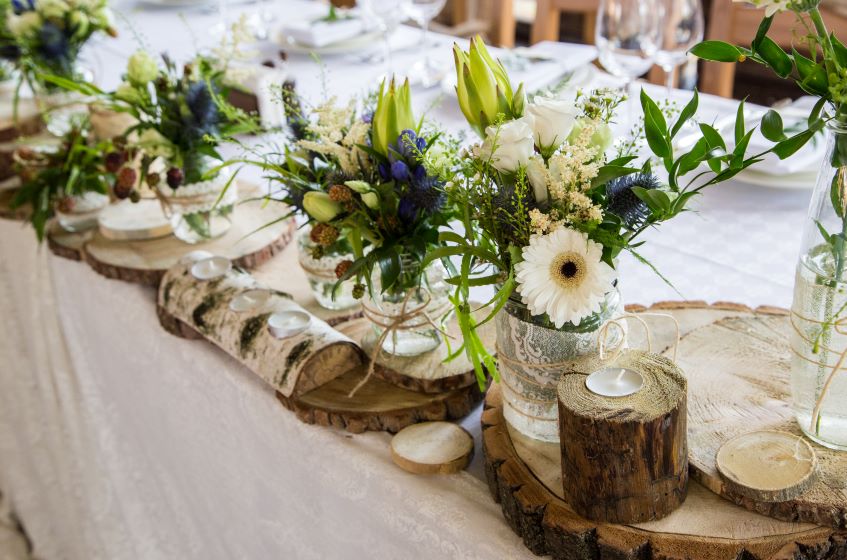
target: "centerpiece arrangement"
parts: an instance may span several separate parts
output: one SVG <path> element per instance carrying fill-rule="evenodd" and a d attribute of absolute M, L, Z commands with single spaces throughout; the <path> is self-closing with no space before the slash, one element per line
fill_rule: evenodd
<path fill-rule="evenodd" d="M 70 80 L 83 79 L 83 72 L 78 62 L 81 49 L 93 35 L 103 32 L 113 36 L 117 34 L 112 22 L 112 16 L 105 0 L 82 1 L 46 0 L 37 2 L 33 0 L 1 0 L 0 5 L 0 58 L 12 64 L 16 71 L 18 80 L 15 93 L 16 102 L 23 84 L 27 84 L 36 95 L 41 96 L 57 93 L 56 85 L 42 79 L 46 75 L 55 75 Z"/>
<path fill-rule="evenodd" d="M 642 139 L 631 139 L 612 145 L 611 125 L 622 94 L 604 89 L 578 94 L 575 100 L 538 97 L 527 103 L 521 86 L 514 90 L 502 65 L 491 57 L 481 40 L 475 38 L 468 53 L 455 46 L 458 97 L 462 112 L 483 140 L 466 151 L 464 178 L 447 191 L 458 208 L 465 233 L 443 232 L 439 239 L 448 246 L 431 251 L 426 260 L 459 258 L 461 263 L 451 298 L 463 330 L 463 350 L 474 364 L 481 382 L 487 374 L 498 375 L 504 389 L 506 419 L 513 427 L 535 438 L 554 441 L 558 438 L 555 388 L 563 372 L 575 368 L 580 361 L 597 356 L 601 326 L 621 311 L 616 266 L 623 250 L 646 263 L 638 252 L 643 232 L 680 214 L 702 189 L 729 179 L 771 150 L 781 158 L 792 154 L 809 138 L 807 132 L 776 142 L 769 151 L 748 156 L 745 152 L 754 130 L 746 130 L 742 103 L 735 122 L 735 147 L 731 149 L 712 125 L 691 122 L 698 106 L 697 92 L 671 123 L 656 103 L 642 91 L 643 139 L 652 154 L 641 159 L 635 151 Z M 470 289 L 490 285 L 496 290 L 485 318 L 475 321 Z M 497 361 L 476 335 L 479 326 L 494 319 L 497 327 Z M 686 153 L 674 153 L 674 138 L 685 127 L 700 135 Z M 608 329 L 607 347 L 619 344 L 620 331 Z M 709 167 L 688 178 L 700 165 Z"/>
<path fill-rule="evenodd" d="M 221 166 L 223 159 L 216 149 L 223 140 L 235 134 L 254 131 L 255 122 L 223 100 L 215 85 L 220 71 L 205 59 L 199 59 L 180 68 L 165 54 L 162 67 L 145 51 L 139 51 L 130 57 L 123 81 L 114 92 L 104 92 L 92 84 L 73 82 L 53 75 L 47 79 L 65 88 L 94 98 L 112 110 L 132 115 L 136 123 L 124 132 L 124 140 L 142 151 L 137 182 L 134 169 L 126 168 L 119 177 L 114 194 L 119 198 L 140 198 L 135 185 L 143 185 L 154 192 L 171 220 L 175 236 L 187 243 L 197 243 L 223 235 L 231 226 L 231 217 L 237 197 L 237 188 L 228 188 L 234 176 Z"/>
<path fill-rule="evenodd" d="M 801 429 L 814 441 L 835 449 L 847 450 L 847 376 L 839 372 L 847 357 L 847 336 L 842 327 L 847 319 L 847 285 L 844 280 L 847 269 L 847 47 L 832 33 L 828 31 L 816 0 L 777 1 L 761 0 L 753 3 L 767 9 L 749 49 L 718 41 L 706 41 L 696 46 L 691 52 L 704 59 L 723 62 L 738 62 L 749 60 L 768 68 L 783 78 L 790 78 L 804 91 L 819 98 L 809 115 L 807 136 L 824 129 L 828 137 L 826 153 L 810 203 L 796 275 L 792 316 L 795 327 L 792 342 L 792 396 L 795 415 Z M 803 33 L 797 37 L 797 46 L 788 53 L 767 36 L 775 15 L 784 11 L 793 12 Z M 762 119 L 761 130 L 768 139 L 784 142 L 785 135 L 780 115 L 770 110 Z"/>
<path fill-rule="evenodd" d="M 116 147 L 109 140 L 95 141 L 90 132 L 89 121 L 79 120 L 74 123 L 54 150 L 37 151 L 30 148 L 20 148 L 15 155 L 22 186 L 15 196 L 13 206 L 18 207 L 27 206 L 30 210 L 30 219 L 40 242 L 44 238 L 48 219 L 55 214 L 61 227 L 67 231 L 74 232 L 90 228 L 96 225 L 97 213 L 109 203 L 109 191 L 118 170 L 113 165 Z"/>

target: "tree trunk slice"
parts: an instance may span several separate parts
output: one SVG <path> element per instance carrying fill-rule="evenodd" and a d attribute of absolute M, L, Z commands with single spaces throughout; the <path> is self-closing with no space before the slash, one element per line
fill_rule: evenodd
<path fill-rule="evenodd" d="M 503 407 L 500 386 L 494 386 L 488 392 L 482 417 L 483 441 L 486 475 L 492 495 L 500 503 L 507 522 L 533 552 L 568 560 L 627 559 L 638 560 L 695 558 L 705 560 L 782 560 L 843 559 L 847 553 L 847 531 L 809 524 L 776 520 L 739 507 L 717 496 L 696 482 L 689 482 L 688 497 L 682 506 L 664 519 L 633 525 L 620 525 L 591 522 L 577 515 L 563 499 L 560 446 L 531 439 L 508 427 L 503 417 Z M 671 313 L 680 322 L 683 333 L 726 317 L 786 315 L 784 311 L 771 308 L 751 309 L 741 305 L 721 303 L 710 306 L 701 302 L 663 302 L 650 308 L 629 306 L 631 312 Z M 676 337 L 674 325 L 655 317 L 645 317 L 654 336 L 654 351 L 670 346 Z M 641 329 L 631 329 L 631 347 L 643 347 Z M 689 376 L 689 415 L 696 394 L 692 387 L 691 373 L 682 368 Z"/>
<path fill-rule="evenodd" d="M 4 189 L 0 189 L 0 218 L 15 221 L 28 221 L 31 211 L 30 205 L 26 205 L 12 209 L 12 203 L 18 191 L 18 188 L 8 188 Z"/>
<path fill-rule="evenodd" d="M 715 465 L 731 493 L 745 496 L 757 502 L 782 502 L 794 499 L 811 488 L 817 477 L 817 458 L 815 452 L 807 440 L 802 437 L 779 431 L 766 431 L 762 430 L 742 434 L 725 442 L 718 451 Z"/>
<path fill-rule="evenodd" d="M 376 361 L 381 367 L 374 370 L 374 376 L 405 389 L 427 393 L 440 393 L 478 383 L 472 363 L 463 354 L 448 362 L 443 361 L 449 356 L 447 344 L 443 342 L 436 349 L 418 356 L 410 357 L 395 356 L 383 351 L 378 353 Z M 365 318 L 338 325 L 345 333 L 360 344 L 366 355 L 370 358 L 374 356 L 375 342 L 371 322 Z M 461 343 L 461 332 L 454 316 L 449 322 L 445 331 L 452 337 L 450 341 L 451 347 L 454 351 Z M 493 321 L 480 328 L 479 334 L 482 341 L 488 348 L 493 348 L 495 340 L 495 331 Z"/>
<path fill-rule="evenodd" d="M 47 244 L 49 249 L 54 255 L 71 260 L 81 261 L 83 257 L 82 252 L 84 244 L 92 237 L 95 232 L 91 229 L 79 232 L 68 232 L 64 230 L 59 226 L 58 222 L 54 220 L 50 222 L 47 229 L 46 236 Z"/>
<path fill-rule="evenodd" d="M 832 450 L 813 444 L 819 463 L 817 479 L 808 490 L 797 497 L 776 503 L 765 499 L 755 499 L 725 482 L 718 472 L 716 458 L 719 448 L 730 439 L 745 433 L 766 430 L 784 431 L 797 436 L 803 435 L 796 423 L 790 403 L 790 321 L 787 315 L 770 316 L 745 314 L 735 317 L 729 317 L 695 330 L 684 337 L 680 345 L 678 363 L 689 377 L 689 437 L 691 476 L 713 491 L 746 508 L 781 520 L 807 522 L 847 529 L 847 453 Z"/>
<path fill-rule="evenodd" d="M 390 445 L 392 460 L 401 468 L 414 474 L 451 474 L 459 472 L 467 467 L 473 454 L 474 441 L 472 435 L 458 425 L 447 422 L 426 422 L 406 427 L 393 437 Z"/>
<path fill-rule="evenodd" d="M 242 271 L 232 270 L 224 276 L 208 281 L 197 280 L 191 273 L 193 262 L 175 265 L 163 278 L 157 299 L 158 315 L 164 320 L 166 331 L 179 332 L 188 325 L 251 370 L 277 391 L 287 396 L 297 396 L 321 386 L 364 361 L 361 352 L 354 342 L 316 317 L 310 315 L 311 321 L 305 330 L 287 338 L 277 339 L 268 330 L 268 319 L 273 313 L 283 311 L 305 311 L 286 294 L 272 291 L 269 299 L 252 310 L 233 311 L 229 305 L 234 298 L 244 292 L 261 288 L 250 275 Z"/>
<path fill-rule="evenodd" d="M 298 418 L 305 423 L 336 427 L 354 433 L 369 431 L 384 431 L 395 433 L 409 425 L 425 421 L 452 420 L 463 418 L 482 400 L 483 394 L 476 384 L 441 394 L 430 394 L 407 390 L 373 377 L 351 397 L 347 395 L 366 376 L 367 364 L 347 372 L 329 383 L 297 398 L 288 398 L 277 392 L 277 397 L 285 407 L 295 412 Z"/>
<path fill-rule="evenodd" d="M 594 360 L 584 364 L 584 369 L 563 374 L 557 388 L 558 411 L 564 497 L 576 512 L 589 519 L 613 523 L 637 523 L 663 518 L 675 510 L 685 501 L 688 481 L 686 425 L 686 380 L 682 371 L 667 358 L 637 350 L 629 350 L 616 357 L 613 362 Z M 601 396 L 586 387 L 587 374 L 604 368 L 625 368 L 641 375 L 644 383 L 636 393 L 620 397 Z"/>
<path fill-rule="evenodd" d="M 296 227 L 293 220 L 284 220 L 253 233 L 261 225 L 282 217 L 288 212 L 281 204 L 263 208 L 261 199 L 236 205 L 233 224 L 229 231 L 220 238 L 196 245 L 188 245 L 172 236 L 142 241 L 116 241 L 108 239 L 97 231 L 84 246 L 84 260 L 98 273 L 109 278 L 156 287 L 167 270 L 177 263 L 182 256 L 194 250 L 202 250 L 232 259 L 234 265 L 246 269 L 251 269 L 261 265 L 283 249 L 292 239 Z"/>

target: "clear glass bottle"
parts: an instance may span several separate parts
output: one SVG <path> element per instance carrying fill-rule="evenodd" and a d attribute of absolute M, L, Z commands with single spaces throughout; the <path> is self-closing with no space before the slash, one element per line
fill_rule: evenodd
<path fill-rule="evenodd" d="M 70 196 L 57 207 L 55 212 L 59 227 L 68 232 L 79 232 L 94 228 L 97 224 L 99 212 L 109 204 L 109 196 L 97 192 L 91 191 L 78 195 Z"/>
<path fill-rule="evenodd" d="M 829 448 L 847 450 L 847 338 L 847 221 L 847 124 L 828 125 L 826 156 L 822 165 L 811 200 L 796 272 L 793 304 L 791 313 L 792 333 L 791 391 L 794 414 L 802 431 L 812 440 Z"/>
<path fill-rule="evenodd" d="M 227 172 L 222 170 L 216 177 L 203 181 L 188 182 L 172 190 L 166 185 L 158 187 L 164 196 L 163 206 L 166 214 L 171 223 L 175 237 L 188 244 L 199 244 L 223 236 L 230 229 L 238 196 L 237 183 L 233 181 L 221 198 L 221 193 L 228 183 L 231 175 Z M 206 161 L 205 166 L 210 168 L 212 163 Z"/>
<path fill-rule="evenodd" d="M 341 246 L 327 248 L 322 248 L 321 255 L 316 257 L 315 250 L 318 246 L 310 238 L 311 226 L 307 225 L 298 232 L 298 260 L 305 273 L 313 295 L 320 306 L 326 309 L 335 310 L 343 310 L 358 306 L 361 302 L 353 297 L 353 288 L 356 281 L 352 279 L 342 283 L 337 292 L 332 294 L 337 282 L 336 268 L 342 261 L 353 260 L 353 255 Z"/>
<path fill-rule="evenodd" d="M 448 318 L 453 308 L 448 298 L 450 286 L 445 281 L 446 271 L 440 261 L 433 262 L 422 271 L 418 262 L 411 257 L 405 256 L 401 258 L 401 273 L 394 287 L 385 291 L 381 290 L 380 269 L 376 268 L 372 277 L 373 293 L 365 295 L 362 302 L 364 315 L 371 320 L 372 330 L 362 343 L 365 348 L 373 347 L 388 327 L 407 315 L 407 320 L 401 321 L 385 336 L 382 345 L 382 351 L 399 356 L 416 356 L 435 349 L 442 343 L 440 324 Z"/>
<path fill-rule="evenodd" d="M 504 417 L 513 428 L 532 438 L 549 442 L 558 442 L 559 438 L 556 388 L 563 373 L 583 360 L 597 357 L 600 327 L 608 320 L 620 315 L 622 298 L 616 288 L 607 293 L 601 311 L 580 322 L 579 326 L 568 323 L 557 329 L 545 315 L 533 316 L 516 294 L 495 317 L 498 352 L 498 367 L 504 403 Z M 614 348 L 622 343 L 622 334 L 619 329 L 607 329 L 605 348 Z"/>

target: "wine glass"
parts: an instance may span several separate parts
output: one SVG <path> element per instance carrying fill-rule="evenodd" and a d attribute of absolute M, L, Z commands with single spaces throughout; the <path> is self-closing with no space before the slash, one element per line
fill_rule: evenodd
<path fill-rule="evenodd" d="M 626 79 L 626 91 L 629 98 L 629 116 L 630 124 L 634 124 L 634 97 L 633 85 L 636 78 L 646 73 L 650 68 L 662 43 L 662 0 L 600 0 L 597 17 L 595 37 L 600 63 L 610 74 Z"/>
<path fill-rule="evenodd" d="M 392 75 L 392 55 L 390 41 L 390 37 L 406 16 L 409 0 L 361 0 L 357 3 L 362 9 L 364 17 L 375 25 L 382 35 L 386 77 Z"/>
<path fill-rule="evenodd" d="M 429 24 L 439 14 L 446 4 L 446 0 L 410 0 L 406 5 L 407 16 L 417 23 L 422 29 L 419 46 L 426 51 L 424 58 L 413 64 L 409 72 L 425 87 L 430 87 L 440 82 L 444 73 L 442 68 L 430 56 L 429 49 L 440 46 L 437 41 L 430 41 L 429 34 Z"/>
<path fill-rule="evenodd" d="M 704 18 L 701 0 L 664 0 L 663 35 L 661 46 L 656 54 L 655 61 L 663 70 L 666 75 L 667 94 L 669 98 L 674 84 L 674 69 L 687 61 L 687 53 L 693 46 L 702 41 L 704 34 Z"/>

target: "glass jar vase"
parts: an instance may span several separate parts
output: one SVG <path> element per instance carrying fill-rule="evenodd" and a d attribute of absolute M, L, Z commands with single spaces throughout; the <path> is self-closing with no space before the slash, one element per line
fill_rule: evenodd
<path fill-rule="evenodd" d="M 337 291 L 333 294 L 334 289 L 337 282 L 336 269 L 341 262 L 347 260 L 353 260 L 353 255 L 349 250 L 345 250 L 336 243 L 334 247 L 323 248 L 309 238 L 313 227 L 309 225 L 305 225 L 298 233 L 298 262 L 305 273 L 313 295 L 320 306 L 326 309 L 335 310 L 342 310 L 351 308 L 359 305 L 360 301 L 353 297 L 353 289 L 355 285 L 355 280 L 351 279 L 342 283 Z"/>
<path fill-rule="evenodd" d="M 796 271 L 793 303 L 791 312 L 792 334 L 791 390 L 793 411 L 800 428 L 810 439 L 829 448 L 847 450 L 847 331 L 847 215 L 847 124 L 827 126 L 827 148 L 810 204 Z"/>
<path fill-rule="evenodd" d="M 394 286 L 386 291 L 381 290 L 380 269 L 376 268 L 372 277 L 373 292 L 365 295 L 362 302 L 364 316 L 371 321 L 372 329 L 363 342 L 363 346 L 370 348 L 382 340 L 382 351 L 397 356 L 415 356 L 434 350 L 441 344 L 442 338 L 440 324 L 452 313 L 452 305 L 448 299 L 449 287 L 445 280 L 447 271 L 439 261 L 433 262 L 423 271 L 414 259 L 404 256 L 401 260 L 401 273 Z"/>
<path fill-rule="evenodd" d="M 495 317 L 498 354 L 498 367 L 504 402 L 504 417 L 513 428 L 534 439 L 549 442 L 559 442 L 558 411 L 556 388 L 563 373 L 575 368 L 583 360 L 596 359 L 601 325 L 621 314 L 621 300 L 619 290 L 615 288 L 607 293 L 601 311 L 575 325 L 570 322 L 557 329 L 545 315 L 533 316 L 516 293 Z M 605 348 L 615 348 L 623 342 L 623 334 L 620 329 L 606 329 Z"/>
<path fill-rule="evenodd" d="M 222 236 L 231 228 L 233 215 L 238 196 L 236 183 L 232 181 L 222 198 L 220 194 L 229 181 L 230 174 L 222 170 L 214 179 L 181 185 L 176 189 L 160 188 L 163 195 L 163 208 L 171 223 L 175 237 L 188 244 L 199 244 Z"/>

